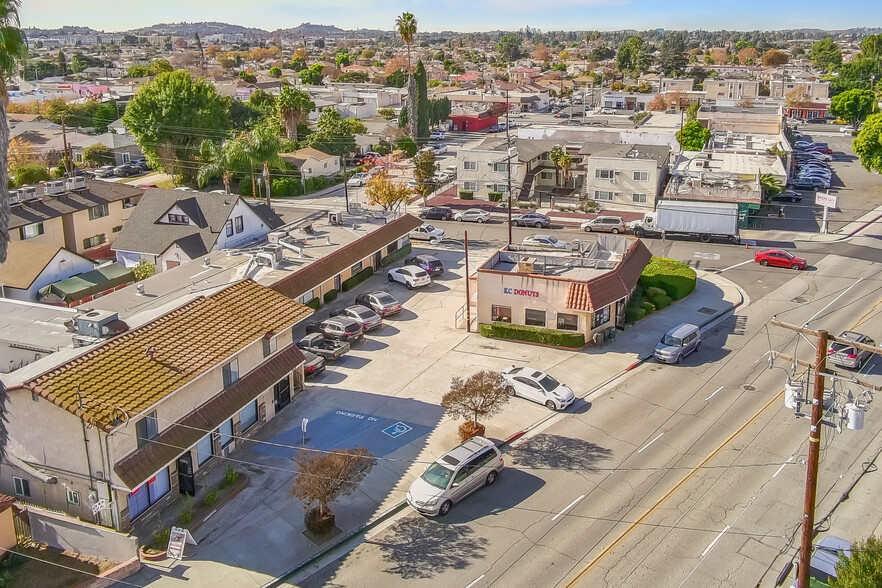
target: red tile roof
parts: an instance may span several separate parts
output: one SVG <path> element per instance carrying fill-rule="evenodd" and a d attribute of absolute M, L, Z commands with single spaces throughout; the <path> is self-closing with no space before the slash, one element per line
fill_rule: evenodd
<path fill-rule="evenodd" d="M 593 312 L 603 308 L 616 301 L 628 296 L 637 283 L 643 270 L 650 260 L 651 254 L 642 241 L 635 239 L 625 254 L 622 261 L 610 272 L 586 282 L 573 282 L 569 285 L 565 306 L 569 309 Z"/>

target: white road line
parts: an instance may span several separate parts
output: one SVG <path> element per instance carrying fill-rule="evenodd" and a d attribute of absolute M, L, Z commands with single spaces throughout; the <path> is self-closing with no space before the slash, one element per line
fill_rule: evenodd
<path fill-rule="evenodd" d="M 713 393 L 710 396 L 706 398 L 706 401 L 708 401 L 725 387 L 721 386 Z"/>
<path fill-rule="evenodd" d="M 585 495 L 582 495 L 576 499 L 556 515 L 552 518 L 552 522 L 558 518 L 575 505 L 580 501 L 585 498 Z"/>
<path fill-rule="evenodd" d="M 664 433 L 661 433 L 655 438 L 640 449 L 637 453 L 640 453 L 661 437 Z"/>
<path fill-rule="evenodd" d="M 476 579 L 466 586 L 466 588 L 471 588 L 482 579 L 485 577 L 485 574 L 483 574 Z"/>
<path fill-rule="evenodd" d="M 854 283 L 845 290 L 838 296 L 816 313 L 804 323 L 806 326 L 837 301 L 849 291 L 854 287 L 858 285 L 863 279 L 863 277 L 857 279 Z"/>
<path fill-rule="evenodd" d="M 751 259 L 728 267 L 720 270 L 717 270 L 717 273 L 722 273 L 730 269 L 731 269 L 750 263 L 754 263 L 754 259 Z"/>
<path fill-rule="evenodd" d="M 707 555 L 726 532 L 731 528 L 728 524 L 709 545 L 700 556 L 703 557 Z"/>
<path fill-rule="evenodd" d="M 777 475 L 779 475 L 786 465 L 792 461 L 794 457 L 792 454 L 779 468 L 772 477 L 773 478 L 777 477 Z"/>

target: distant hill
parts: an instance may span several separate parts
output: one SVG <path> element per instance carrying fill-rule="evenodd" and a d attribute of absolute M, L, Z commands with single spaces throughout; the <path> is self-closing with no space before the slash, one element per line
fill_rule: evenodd
<path fill-rule="evenodd" d="M 296 27 L 288 29 L 280 29 L 274 32 L 277 34 L 286 35 L 293 37 L 337 37 L 345 35 L 348 32 L 333 25 L 317 25 L 309 23 L 304 23 Z"/>
<path fill-rule="evenodd" d="M 187 37 L 191 36 L 195 33 L 205 36 L 213 34 L 245 34 L 264 35 L 269 33 L 265 30 L 218 22 L 199 22 L 189 23 L 184 22 L 180 23 L 161 23 L 132 30 L 127 32 L 137 35 L 163 35 Z"/>
<path fill-rule="evenodd" d="M 53 37 L 68 35 L 84 35 L 99 34 L 103 31 L 97 31 L 89 27 L 73 26 L 62 26 L 64 27 L 53 29 L 46 29 L 34 27 L 22 29 L 25 34 L 28 38 Z"/>

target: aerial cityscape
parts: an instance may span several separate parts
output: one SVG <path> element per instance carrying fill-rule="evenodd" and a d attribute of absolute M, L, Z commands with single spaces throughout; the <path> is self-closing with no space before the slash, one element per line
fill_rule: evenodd
<path fill-rule="evenodd" d="M 53 0 L 0 0 L 0 186 L 0 554 L 0 586 L 54 588 L 112 586 L 163 588 L 376 586 L 855 587 L 882 587 L 881 416 L 874 401 L 882 383 L 882 30 L 882 5 L 851 1 L 835 7 L 803 3 L 674 6 L 630 0 L 443 3 L 378 6 L 349 2 L 240 5 L 226 0 L 124 7 L 101 0 L 76 11 Z"/>

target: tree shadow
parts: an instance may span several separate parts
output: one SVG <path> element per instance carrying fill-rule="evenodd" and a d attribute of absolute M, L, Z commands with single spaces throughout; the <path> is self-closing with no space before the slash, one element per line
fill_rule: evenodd
<path fill-rule="evenodd" d="M 438 573 L 451 569 L 463 569 L 469 566 L 474 559 L 485 557 L 490 540 L 476 535 L 475 531 L 466 525 L 447 525 L 421 517 L 401 520 L 390 528 L 381 541 L 368 541 L 378 546 L 386 563 L 391 565 L 382 571 L 408 579 L 430 579 Z"/>
<path fill-rule="evenodd" d="M 589 472 L 595 471 L 598 462 L 612 457 L 612 450 L 584 440 L 556 435 L 544 434 L 539 434 L 511 448 L 507 454 L 518 466 L 548 469 L 579 470 Z"/>

